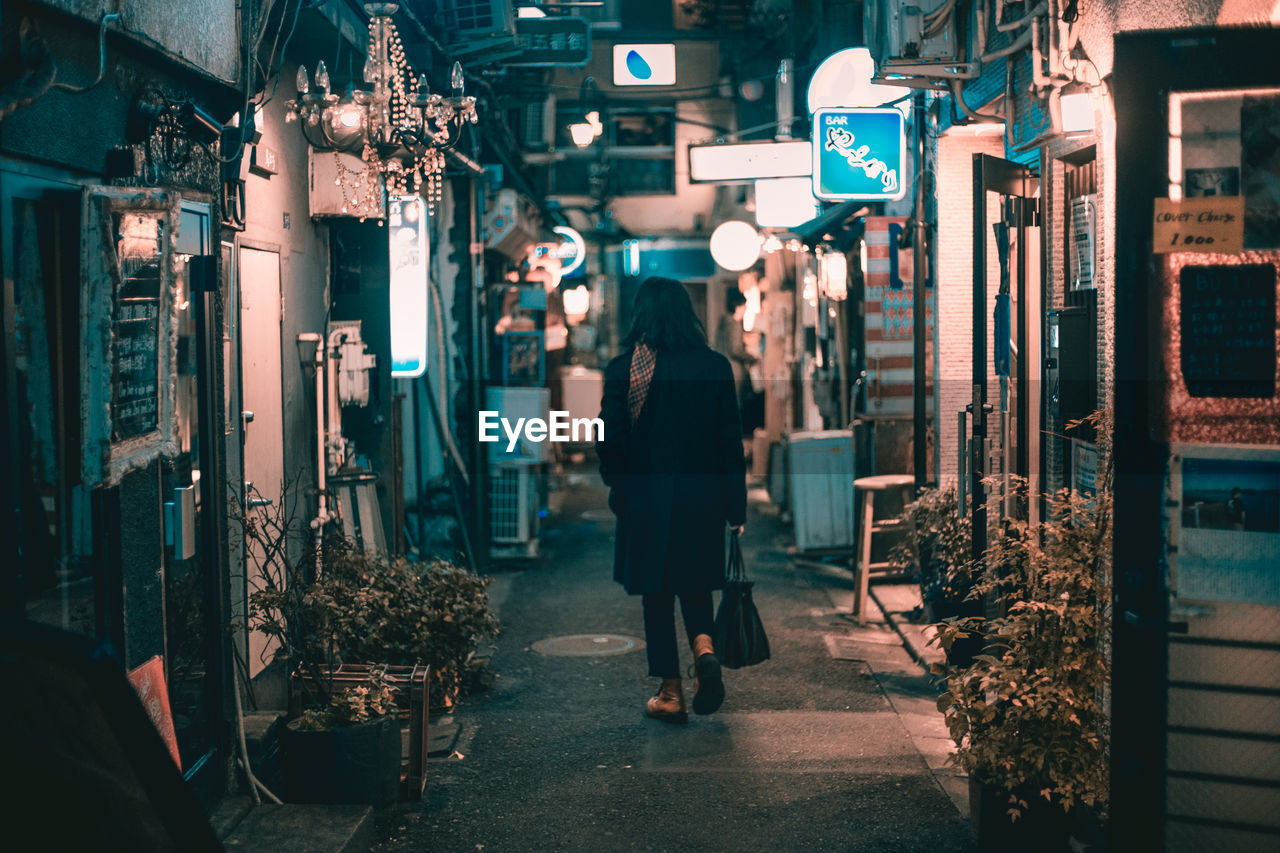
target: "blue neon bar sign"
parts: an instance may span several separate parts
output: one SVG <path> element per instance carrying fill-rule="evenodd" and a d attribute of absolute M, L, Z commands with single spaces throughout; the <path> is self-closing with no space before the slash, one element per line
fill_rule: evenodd
<path fill-rule="evenodd" d="M 891 108 L 822 108 L 813 113 L 813 185 L 815 197 L 826 200 L 897 200 L 905 197 L 906 138 L 904 116 L 899 110 Z"/>

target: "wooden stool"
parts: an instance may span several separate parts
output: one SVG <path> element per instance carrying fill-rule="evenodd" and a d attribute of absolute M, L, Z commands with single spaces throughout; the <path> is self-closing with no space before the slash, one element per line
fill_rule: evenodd
<path fill-rule="evenodd" d="M 857 554 L 854 564 L 855 594 L 853 615 L 860 625 L 864 623 L 870 574 L 874 572 L 884 573 L 891 565 L 886 562 L 871 563 L 871 540 L 873 534 L 896 529 L 903 525 L 896 519 L 875 519 L 874 507 L 876 493 L 897 489 L 904 491 L 907 498 L 915 484 L 915 475 L 899 474 L 890 474 L 854 479 L 855 496 L 860 489 L 863 493 L 863 519 Z"/>

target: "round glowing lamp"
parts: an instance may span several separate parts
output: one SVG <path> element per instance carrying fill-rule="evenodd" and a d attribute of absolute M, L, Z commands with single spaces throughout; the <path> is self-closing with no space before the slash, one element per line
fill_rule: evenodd
<path fill-rule="evenodd" d="M 565 313 L 569 322 L 575 324 L 581 322 L 589 312 L 590 304 L 590 292 L 587 287 L 580 285 L 575 288 L 566 290 L 562 293 Z"/>
<path fill-rule="evenodd" d="M 713 258 L 720 267 L 732 271 L 741 271 L 749 268 L 759 259 L 763 240 L 757 229 L 744 221 L 731 220 L 720 224 L 713 232 L 710 239 L 710 250 Z"/>
<path fill-rule="evenodd" d="M 591 124 L 583 122 L 569 125 L 569 131 L 574 144 L 579 148 L 585 149 L 591 145 L 595 138 L 594 130 Z"/>

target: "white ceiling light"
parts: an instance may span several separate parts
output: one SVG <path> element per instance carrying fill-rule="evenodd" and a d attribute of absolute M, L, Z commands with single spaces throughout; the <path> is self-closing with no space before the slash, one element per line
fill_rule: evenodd
<path fill-rule="evenodd" d="M 720 267 L 732 271 L 740 271 L 749 268 L 759 259 L 763 240 L 759 232 L 748 223 L 737 220 L 729 220 L 717 226 L 710 237 L 710 250 L 713 258 Z"/>

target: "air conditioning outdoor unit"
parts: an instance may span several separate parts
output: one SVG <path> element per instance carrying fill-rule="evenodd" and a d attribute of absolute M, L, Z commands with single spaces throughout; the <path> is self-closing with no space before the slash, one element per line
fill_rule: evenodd
<path fill-rule="evenodd" d="M 869 50 L 877 66 L 876 81 L 932 89 L 938 79 L 965 79 L 977 76 L 981 63 L 969 61 L 967 36 L 979 24 L 974 13 L 960 4 L 951 3 L 950 20 L 935 21 L 929 17 L 943 11 L 949 0 L 919 0 L 909 5 L 893 0 L 869 0 L 864 6 L 864 32 Z M 957 36 L 959 31 L 967 35 L 963 43 Z"/>
<path fill-rule="evenodd" d="M 521 128 L 521 143 L 525 150 L 535 152 L 545 152 L 554 148 L 555 140 L 556 97 L 550 96 L 544 100 L 528 102 L 523 108 Z"/>
<path fill-rule="evenodd" d="M 497 463 L 490 466 L 489 506 L 491 555 L 497 557 L 532 557 L 537 555 L 539 526 L 537 470 L 532 466 L 523 464 Z"/>

